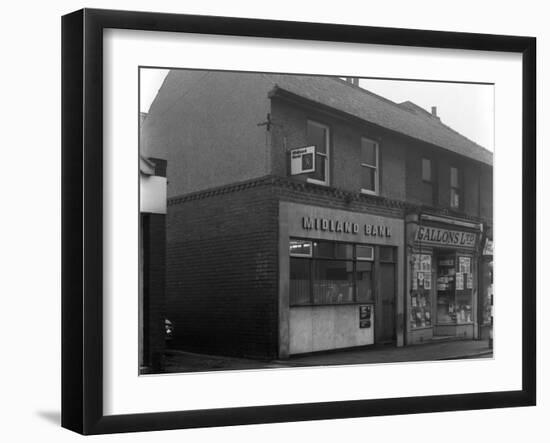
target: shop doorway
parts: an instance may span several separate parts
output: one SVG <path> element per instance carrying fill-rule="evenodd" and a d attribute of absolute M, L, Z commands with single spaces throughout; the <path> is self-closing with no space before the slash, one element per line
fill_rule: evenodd
<path fill-rule="evenodd" d="M 381 344 L 394 342 L 396 338 L 395 329 L 395 310 L 396 288 L 396 267 L 395 263 L 386 263 L 382 262 L 380 265 L 379 282 L 380 294 L 378 306 L 378 322 L 376 322 L 375 337 L 375 342 Z"/>

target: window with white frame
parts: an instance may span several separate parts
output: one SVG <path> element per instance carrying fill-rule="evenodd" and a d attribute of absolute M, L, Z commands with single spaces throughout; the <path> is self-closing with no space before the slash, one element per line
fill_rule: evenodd
<path fill-rule="evenodd" d="M 374 194 L 378 194 L 379 190 L 379 146 L 378 142 L 365 138 L 361 138 L 361 191 L 365 193 Z"/>
<path fill-rule="evenodd" d="M 315 172 L 308 175 L 308 181 L 314 183 L 326 185 L 329 185 L 329 152 L 330 134 L 329 127 L 320 123 L 307 120 L 307 144 L 310 146 L 314 145 L 316 147 L 315 154 Z"/>
<path fill-rule="evenodd" d="M 455 167 L 450 167 L 450 207 L 454 209 L 459 209 L 461 206 L 461 186 L 460 173 L 459 169 Z"/>

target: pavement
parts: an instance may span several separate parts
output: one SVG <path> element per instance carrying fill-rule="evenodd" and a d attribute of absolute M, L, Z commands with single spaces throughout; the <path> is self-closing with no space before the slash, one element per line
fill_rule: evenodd
<path fill-rule="evenodd" d="M 200 354 L 176 350 L 167 350 L 165 353 L 162 372 L 166 373 L 256 369 L 295 367 L 344 365 L 424 361 L 483 358 L 492 358 L 493 353 L 487 340 L 459 340 L 455 341 L 434 342 L 398 348 L 394 346 L 375 346 L 294 356 L 288 359 L 267 361 L 259 360 Z"/>

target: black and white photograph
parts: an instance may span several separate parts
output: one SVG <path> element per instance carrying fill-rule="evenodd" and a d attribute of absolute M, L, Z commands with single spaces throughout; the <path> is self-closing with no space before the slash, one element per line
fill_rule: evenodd
<path fill-rule="evenodd" d="M 139 73 L 139 371 L 140 375 L 237 370 L 280 370 L 303 367 L 492 359 L 495 340 L 493 333 L 495 297 L 493 293 L 493 212 L 494 84 L 486 83 L 360 77 L 192 69 L 140 66 Z"/>

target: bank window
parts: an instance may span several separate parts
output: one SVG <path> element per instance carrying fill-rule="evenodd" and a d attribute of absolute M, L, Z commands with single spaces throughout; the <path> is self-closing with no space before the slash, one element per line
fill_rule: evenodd
<path fill-rule="evenodd" d="M 315 257 L 324 258 L 349 259 L 353 259 L 353 245 L 346 243 L 339 243 L 327 241 L 317 241 L 313 243 L 313 254 Z"/>
<path fill-rule="evenodd" d="M 374 260 L 374 247 L 370 246 L 362 245 L 357 245 L 356 248 L 356 254 L 357 260 Z"/>
<path fill-rule="evenodd" d="M 353 261 L 337 260 L 313 260 L 313 304 L 329 304 L 352 303 L 354 290 L 353 273 Z"/>
<path fill-rule="evenodd" d="M 455 167 L 450 167 L 450 204 L 451 208 L 458 209 L 461 205 L 461 192 L 460 173 L 459 169 Z"/>
<path fill-rule="evenodd" d="M 379 153 L 379 146 L 377 142 L 362 137 L 361 142 L 361 191 L 365 193 L 374 194 L 378 194 L 378 185 Z"/>
<path fill-rule="evenodd" d="M 431 159 L 423 158 L 422 159 L 422 180 L 425 182 L 431 183 L 432 181 L 432 163 Z"/>
<path fill-rule="evenodd" d="M 310 146 L 315 146 L 315 172 L 308 175 L 308 181 L 314 183 L 328 185 L 329 183 L 329 152 L 330 134 L 328 126 L 312 121 L 307 121 L 307 144 Z"/>
<path fill-rule="evenodd" d="M 310 259 L 290 257 L 290 274 L 289 289 L 291 300 L 290 299 L 291 305 L 307 305 L 311 304 L 311 270 Z"/>
<path fill-rule="evenodd" d="M 290 279 L 289 286 L 290 306 L 307 305 L 322 305 L 356 303 L 374 303 L 373 289 L 374 255 L 375 246 L 339 242 L 290 239 Z M 385 258 L 393 259 L 393 248 L 384 248 L 392 251 L 383 253 Z"/>
<path fill-rule="evenodd" d="M 304 257 L 312 257 L 312 242 L 304 240 L 290 240 L 289 245 L 289 251 L 291 256 Z"/>

